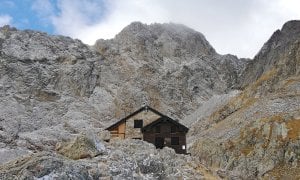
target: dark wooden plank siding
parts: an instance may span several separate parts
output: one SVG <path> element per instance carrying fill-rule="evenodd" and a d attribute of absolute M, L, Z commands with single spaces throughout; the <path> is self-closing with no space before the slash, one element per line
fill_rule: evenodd
<path fill-rule="evenodd" d="M 173 133 L 171 133 L 171 127 L 175 125 L 169 122 L 162 122 L 157 124 L 143 133 L 143 137 L 144 141 L 146 141 L 150 143 L 155 144 L 155 140 L 157 137 L 161 137 L 164 138 L 164 147 L 169 147 L 173 148 L 176 152 L 176 153 L 185 154 L 186 152 L 186 134 L 183 130 L 182 132 L 179 127 L 175 130 L 177 131 Z M 171 142 L 171 138 L 173 137 L 177 137 L 179 138 L 179 142 L 178 145 L 172 145 Z M 160 127 L 160 131 L 159 133 L 157 129 L 158 125 Z M 185 149 L 181 148 L 185 145 Z"/>

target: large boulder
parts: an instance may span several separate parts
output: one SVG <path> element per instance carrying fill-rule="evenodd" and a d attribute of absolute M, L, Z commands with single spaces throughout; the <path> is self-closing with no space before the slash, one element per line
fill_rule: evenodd
<path fill-rule="evenodd" d="M 44 179 L 86 179 L 90 180 L 97 179 L 115 179 L 119 180 L 128 179 L 198 179 L 204 179 L 209 173 L 211 178 L 212 177 L 211 173 L 205 169 L 202 165 L 191 156 L 176 154 L 173 149 L 167 148 L 160 150 L 155 149 L 153 145 L 143 141 L 137 140 L 115 140 L 111 143 L 106 145 L 106 153 L 100 155 L 92 158 L 87 158 L 75 160 L 68 157 L 71 157 L 75 159 L 81 156 L 84 149 L 92 155 L 96 152 L 94 147 L 91 142 L 88 141 L 86 137 L 82 136 L 72 141 L 70 147 L 82 149 L 78 151 L 73 149 L 62 155 L 52 152 L 34 153 L 18 159 L 14 161 L 0 165 L 0 179 L 33 179 L 37 178 Z M 71 153 L 77 155 L 72 157 Z M 82 148 L 82 147 L 87 146 L 89 147 Z"/>
<path fill-rule="evenodd" d="M 79 135 L 69 142 L 62 142 L 57 144 L 56 149 L 58 153 L 62 154 L 62 155 L 75 160 L 85 158 L 92 158 L 98 155 L 103 152 L 98 151 L 102 149 L 97 149 L 97 141 L 96 141 L 93 139 L 91 139 L 84 135 Z"/>

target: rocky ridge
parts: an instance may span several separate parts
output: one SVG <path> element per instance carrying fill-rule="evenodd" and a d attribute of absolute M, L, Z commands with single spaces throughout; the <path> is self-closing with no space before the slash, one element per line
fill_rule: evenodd
<path fill-rule="evenodd" d="M 175 118 L 180 118 L 197 108 L 213 95 L 225 93 L 235 88 L 235 83 L 248 62 L 231 55 L 222 56 L 216 53 L 202 34 L 182 25 L 172 24 L 159 24 L 147 25 L 136 22 L 128 26 L 113 39 L 109 40 L 98 40 L 94 47 L 90 47 L 77 40 L 61 36 L 50 36 L 44 33 L 27 30 L 21 31 L 7 26 L 0 28 L 0 112 L 1 116 L 0 125 L 0 156 L 0 163 L 4 164 L 9 161 L 21 156 L 39 152 L 62 153 L 69 157 L 73 154 L 71 150 L 79 145 L 57 148 L 58 144 L 75 140 L 79 134 L 92 134 L 100 139 L 105 135 L 103 129 L 120 118 L 137 109 L 145 103 Z M 80 154 L 76 158 L 95 156 L 97 152 L 92 150 L 93 153 L 87 156 Z M 79 146 L 87 146 L 91 143 L 84 143 Z M 81 151 L 89 151 L 87 148 Z"/>
<path fill-rule="evenodd" d="M 90 47 L 77 40 L 61 36 L 50 36 L 44 33 L 32 31 L 20 31 L 7 26 L 0 28 L 0 118 L 0 164 L 0 176 L 7 178 L 12 174 L 19 178 L 66 178 L 70 177 L 96 179 L 100 177 L 121 179 L 128 178 L 154 179 L 161 178 L 203 178 L 213 175 L 198 163 L 198 159 L 208 166 L 216 168 L 219 177 L 240 178 L 255 178 L 265 176 L 285 176 L 280 172 L 284 168 L 298 168 L 299 133 L 297 129 L 299 117 L 299 21 L 292 21 L 285 24 L 281 30 L 276 32 L 253 60 L 239 59 L 234 55 L 218 55 L 202 34 L 182 25 L 172 24 L 158 24 L 146 25 L 135 21 L 124 29 L 112 40 L 98 40 L 94 46 Z M 184 119 L 186 124 L 192 127 L 190 134 L 192 156 L 179 156 L 169 149 L 158 151 L 148 144 L 140 141 L 129 141 L 106 144 L 102 141 L 106 135 L 103 128 L 137 109 L 145 103 L 176 119 Z M 136 161 L 150 156 L 148 169 L 141 173 L 141 164 L 135 165 Z M 6 162 L 24 155 L 28 157 L 10 164 Z M 128 161 L 130 165 L 114 166 L 123 160 Z M 102 161 L 102 165 L 106 172 L 97 172 L 97 168 Z M 165 157 L 175 160 L 175 164 L 161 159 Z M 163 169 L 148 170 L 155 166 Z M 244 90 L 236 94 L 231 90 Z M 205 107 L 207 101 L 210 108 Z M 174 171 L 175 166 L 181 168 Z M 158 160 L 159 164 L 152 164 Z"/>
<path fill-rule="evenodd" d="M 246 62 L 230 55 L 219 56 L 201 34 L 181 25 L 171 24 L 162 24 L 147 25 L 140 23 L 132 23 L 112 40 L 99 40 L 94 47 L 89 47 L 76 40 L 60 36 L 49 36 L 44 33 L 29 31 L 19 31 L 8 26 L 1 28 L 0 89 L 1 94 L 0 111 L 2 115 L 1 124 L 1 140 L 7 144 L 20 144 L 33 150 L 38 149 L 52 149 L 57 142 L 69 138 L 74 134 L 93 130 L 97 134 L 104 127 L 132 112 L 145 103 L 175 118 L 180 118 L 189 113 L 215 94 L 221 94 L 233 89 L 237 80 L 245 66 Z M 191 49 L 197 47 L 197 52 Z M 191 44 L 187 43 L 192 39 Z"/>
<path fill-rule="evenodd" d="M 299 130 L 300 100 L 299 92 L 300 88 L 299 74 L 300 56 L 300 27 L 300 21 L 290 21 L 285 24 L 281 30 L 276 31 L 254 59 L 247 67 L 244 75 L 249 81 L 253 80 L 254 82 L 247 85 L 243 91 L 205 119 L 197 122 L 191 132 L 197 139 L 190 149 L 193 155 L 199 157 L 210 166 L 218 167 L 222 169 L 222 174 L 232 178 L 251 179 L 259 177 L 272 178 L 292 178 L 299 177 L 299 173 L 291 173 L 299 168 L 299 164 L 300 134 Z M 286 171 L 282 171 L 285 167 Z"/>
<path fill-rule="evenodd" d="M 162 150 L 156 150 L 153 145 L 139 140 L 117 140 L 109 144 L 104 142 L 92 143 L 86 147 L 96 150 L 96 144 L 100 144 L 102 148 L 97 156 L 90 156 L 86 158 L 77 160 L 76 157 L 74 161 L 72 158 L 66 158 L 65 153 L 72 153 L 74 154 L 81 153 L 81 150 L 76 149 L 70 149 L 61 154 L 42 152 L 31 154 L 6 164 L 0 167 L 0 178 L 9 180 L 10 179 L 112 179 L 110 178 L 119 179 L 178 179 L 182 178 L 187 179 L 193 177 L 193 179 L 203 179 L 204 173 L 209 174 L 209 170 L 205 169 L 201 164 L 189 156 L 179 155 L 175 153 L 173 149 L 166 148 Z M 77 144 L 85 143 L 88 141 L 93 142 L 93 140 L 81 135 L 82 136 L 78 136 Z"/>
<path fill-rule="evenodd" d="M 236 88 L 238 78 L 248 62 L 246 59 L 238 60 L 236 56 L 228 55 L 222 56 L 216 53 L 201 33 L 197 32 L 182 25 L 172 24 L 159 24 L 147 25 L 137 22 L 135 22 L 122 30 L 113 40 L 98 40 L 94 48 L 104 59 L 102 74 L 105 80 L 102 88 L 108 91 L 112 87 L 105 87 L 105 83 L 115 87 L 121 86 L 112 96 L 117 98 L 120 102 L 114 105 L 126 112 L 132 112 L 145 102 L 167 114 L 171 114 L 176 118 L 181 118 L 185 115 L 190 113 L 213 95 L 218 94 L 222 94 Z M 114 62 L 109 60 L 114 58 Z M 122 85 L 118 84 L 123 81 Z M 127 97 L 125 100 L 124 95 Z"/>

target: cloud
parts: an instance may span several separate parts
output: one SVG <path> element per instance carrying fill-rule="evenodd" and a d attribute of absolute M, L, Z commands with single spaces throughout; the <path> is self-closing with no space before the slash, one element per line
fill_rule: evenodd
<path fill-rule="evenodd" d="M 127 25 L 134 21 L 140 21 L 147 24 L 156 22 L 160 23 L 171 22 L 184 24 L 204 34 L 208 40 L 217 51 L 222 54 L 232 53 L 241 57 L 253 57 L 258 51 L 263 44 L 271 35 L 274 31 L 282 26 L 284 22 L 293 19 L 300 19 L 300 12 L 298 8 L 300 5 L 298 0 L 275 0 L 271 3 L 267 0 L 254 0 L 250 1 L 240 0 L 229 0 L 225 1 L 215 0 L 187 0 L 183 1 L 167 0 L 100 0 L 59 0 L 57 6 L 61 13 L 48 15 L 49 19 L 54 26 L 56 33 L 70 36 L 79 39 L 88 44 L 93 44 L 97 39 L 102 38 L 106 39 L 112 38 Z"/>
<path fill-rule="evenodd" d="M 49 1 L 51 0 L 34 0 L 31 7 L 32 9 L 33 10 L 37 12 L 39 16 L 45 17 L 49 16 L 48 17 L 53 15 L 54 13 L 54 9 L 53 4 Z"/>
<path fill-rule="evenodd" d="M 39 17 L 39 21 L 43 24 L 42 25 L 46 27 L 50 25 L 48 24 L 52 25 L 51 21 L 51 17 L 55 15 L 55 9 L 53 3 L 49 0 L 35 0 L 32 2 L 31 9 L 36 12 L 38 17 Z"/>
<path fill-rule="evenodd" d="M 159 22 L 162 22 L 166 20 L 164 13 L 165 13 L 160 7 L 155 4 L 152 4 L 150 0 L 142 1 L 121 1 L 117 0 L 103 1 L 81 1 L 77 0 L 73 1 L 69 0 L 64 0 L 58 5 L 61 10 L 61 14 L 59 16 L 53 17 L 53 23 L 56 28 L 57 33 L 63 34 L 80 39 L 89 44 L 94 44 L 97 39 L 102 38 L 107 39 L 112 38 L 126 26 L 130 23 L 134 21 L 141 21 L 145 23 L 149 23 L 154 22 L 154 19 Z M 89 7 L 93 7 L 92 9 Z"/>
<path fill-rule="evenodd" d="M 0 27 L 1 27 L 5 25 L 11 25 L 12 19 L 12 17 L 8 15 L 0 15 Z"/>
<path fill-rule="evenodd" d="M 99 17 L 99 21 L 100 20 L 103 9 L 103 5 L 100 1 L 84 0 L 86 1 L 76 0 L 63 0 L 58 3 L 58 7 L 61 11 L 58 16 L 53 16 L 51 19 L 53 24 L 56 28 L 56 32 L 64 34 L 74 37 L 76 37 L 85 41 L 85 38 L 80 34 L 84 33 L 86 36 L 87 34 L 83 32 L 86 31 L 87 28 L 95 26 L 95 21 L 96 23 Z"/>

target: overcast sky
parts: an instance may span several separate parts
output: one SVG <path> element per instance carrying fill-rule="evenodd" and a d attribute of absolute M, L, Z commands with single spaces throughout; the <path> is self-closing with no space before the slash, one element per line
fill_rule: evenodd
<path fill-rule="evenodd" d="M 204 34 L 207 39 L 220 55 L 229 53 L 242 57 L 253 57 L 276 29 L 280 29 L 286 21 L 294 19 L 300 19 L 300 0 L 0 0 L 0 26 L 7 24 L 14 26 L 20 29 L 33 29 L 47 32 L 50 34 L 58 34 L 65 35 L 80 39 L 85 43 L 92 45 L 98 39 L 103 38 L 105 39 L 112 38 L 127 25 L 134 21 L 140 21 L 148 24 L 157 22 L 160 23 L 171 22 L 183 24 L 192 28 Z"/>

